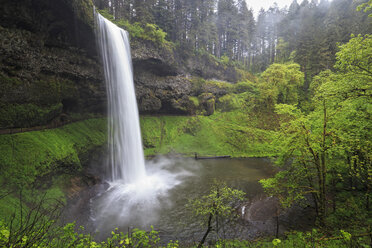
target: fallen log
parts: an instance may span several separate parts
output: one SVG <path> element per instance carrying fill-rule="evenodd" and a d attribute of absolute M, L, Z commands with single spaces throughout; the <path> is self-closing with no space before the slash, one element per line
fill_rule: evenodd
<path fill-rule="evenodd" d="M 213 156 L 209 157 L 205 156 L 201 156 L 201 157 L 196 154 L 195 155 L 195 160 L 208 159 L 219 159 L 230 158 L 232 157 L 228 155 L 222 156 Z"/>

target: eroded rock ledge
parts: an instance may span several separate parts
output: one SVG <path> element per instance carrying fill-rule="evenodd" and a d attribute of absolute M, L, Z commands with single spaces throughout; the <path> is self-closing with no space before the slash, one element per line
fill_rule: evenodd
<path fill-rule="evenodd" d="M 102 69 L 96 47 L 94 29 L 93 5 L 91 0 L 4 0 L 0 7 L 0 129 L 38 126 L 53 122 L 64 121 L 68 118 L 79 118 L 83 115 L 104 115 L 106 111 L 106 95 Z M 149 41 L 139 40 L 133 40 L 131 46 L 137 99 L 141 113 L 152 114 L 171 114 L 192 115 L 199 111 L 208 114 L 213 113 L 215 97 L 202 95 L 194 86 L 191 79 L 195 77 L 213 78 L 230 81 L 237 81 L 236 72 L 232 69 L 213 63 L 208 64 L 203 56 L 197 57 L 180 58 L 176 51 L 169 48 L 162 47 Z"/>

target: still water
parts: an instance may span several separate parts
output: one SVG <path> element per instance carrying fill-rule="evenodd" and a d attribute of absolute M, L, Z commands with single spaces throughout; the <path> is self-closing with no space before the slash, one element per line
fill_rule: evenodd
<path fill-rule="evenodd" d="M 184 159 L 172 159 L 161 157 L 146 162 L 146 168 L 148 175 L 156 175 L 154 182 L 143 182 L 129 187 L 121 188 L 113 187 L 104 183 L 95 186 L 87 192 L 83 192 L 86 204 L 78 204 L 79 206 L 84 205 L 84 209 L 74 209 L 75 220 L 79 220 L 78 223 L 88 227 L 89 231 L 96 232 L 98 238 L 103 239 L 109 235 L 113 229 L 117 228 L 126 233 L 129 229 L 138 228 L 149 230 L 151 225 L 159 232 L 162 240 L 179 240 L 183 242 L 199 241 L 205 230 L 200 224 L 198 219 L 194 218 L 186 205 L 190 199 L 198 198 L 208 193 L 213 181 L 224 182 L 230 187 L 242 190 L 246 193 L 247 199 L 252 199 L 263 192 L 258 180 L 272 176 L 273 170 L 270 160 L 261 158 L 233 159 L 208 159 L 204 160 Z M 248 237 L 253 235 L 247 223 L 241 220 L 232 226 L 226 224 L 224 232 L 225 237 L 231 238 Z M 89 210 L 89 214 L 81 213 Z"/>
<path fill-rule="evenodd" d="M 169 209 L 161 213 L 158 223 L 154 224 L 154 228 L 160 231 L 161 236 L 166 240 L 176 239 L 184 241 L 199 241 L 204 233 L 206 229 L 201 226 L 198 219 L 193 218 L 189 210 L 185 207 L 189 199 L 193 199 L 199 197 L 208 193 L 215 178 L 219 182 L 224 182 L 230 187 L 242 190 L 245 192 L 248 199 L 252 199 L 256 196 L 264 192 L 258 181 L 261 179 L 266 178 L 273 174 L 273 167 L 268 159 L 249 158 L 247 159 L 226 159 L 206 160 L 190 161 L 190 163 L 195 163 L 198 168 L 197 174 L 189 178 L 182 184 L 173 190 L 170 198 L 174 205 Z M 246 237 L 248 226 L 246 223 L 234 223 L 234 228 L 226 226 L 225 234 L 228 237 Z"/>

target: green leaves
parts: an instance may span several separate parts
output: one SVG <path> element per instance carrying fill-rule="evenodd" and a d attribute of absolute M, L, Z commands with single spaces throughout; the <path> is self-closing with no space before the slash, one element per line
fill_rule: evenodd
<path fill-rule="evenodd" d="M 340 51 L 336 55 L 337 60 L 335 68 L 343 72 L 351 72 L 355 74 L 355 76 L 364 76 L 372 78 L 372 35 L 367 35 L 364 36 L 360 35 L 356 36 L 352 35 L 348 43 L 340 46 Z"/>
<path fill-rule="evenodd" d="M 370 0 L 366 3 L 360 4 L 361 5 L 357 6 L 357 11 L 359 11 L 368 12 L 372 10 L 372 0 Z M 367 16 L 372 17 L 372 13 L 371 13 Z"/>
<path fill-rule="evenodd" d="M 261 95 L 261 99 L 265 102 L 267 106 L 272 106 L 277 103 L 298 104 L 299 89 L 303 85 L 304 81 L 304 75 L 300 70 L 300 66 L 297 64 L 272 64 L 266 71 L 262 73 L 261 82 L 259 86 Z"/>
<path fill-rule="evenodd" d="M 273 238 L 272 243 L 274 246 L 278 246 L 281 242 L 281 240 L 279 239 L 274 239 Z"/>
<path fill-rule="evenodd" d="M 281 119 L 281 129 L 275 140 L 275 144 L 279 150 L 279 155 L 275 163 L 287 169 L 276 174 L 274 178 L 263 180 L 261 182 L 266 192 L 279 198 L 283 207 L 288 207 L 304 198 L 308 194 L 312 195 L 317 207 L 320 222 L 324 224 L 324 217 L 330 214 L 327 210 L 329 203 L 328 196 L 332 195 L 333 206 L 346 204 L 347 200 L 336 204 L 336 198 L 342 199 L 339 189 L 346 187 L 353 191 L 360 192 L 362 196 L 370 194 L 371 182 L 371 155 L 372 145 L 370 139 L 372 132 L 372 126 L 370 121 L 372 113 L 372 100 L 371 96 L 372 84 L 372 35 L 363 36 L 351 37 L 348 43 L 340 46 L 340 50 L 337 54 L 336 73 L 329 70 L 320 73 L 315 77 L 310 87 L 312 99 L 312 112 L 303 114 L 295 105 L 277 104 L 275 108 Z M 271 79 L 278 84 L 278 78 L 282 78 L 283 72 L 273 70 Z M 343 208 L 339 206 L 333 208 L 334 214 L 340 213 Z M 360 201 L 368 201 L 368 196 Z M 346 212 L 342 212 L 341 216 L 346 216 Z M 362 205 L 354 204 L 358 208 Z M 350 186 L 347 182 L 351 182 Z"/>
<path fill-rule="evenodd" d="M 351 234 L 343 230 L 340 230 L 341 233 L 343 238 L 347 241 L 350 241 L 352 236 Z"/>
<path fill-rule="evenodd" d="M 200 217 L 206 221 L 209 215 L 213 216 L 218 215 L 220 217 L 231 217 L 234 209 L 232 204 L 239 200 L 243 200 L 245 193 L 239 190 L 230 188 L 223 183 L 219 183 L 215 180 L 208 194 L 199 198 L 194 199 L 190 200 L 187 206 L 189 208 L 193 211 L 196 216 Z"/>

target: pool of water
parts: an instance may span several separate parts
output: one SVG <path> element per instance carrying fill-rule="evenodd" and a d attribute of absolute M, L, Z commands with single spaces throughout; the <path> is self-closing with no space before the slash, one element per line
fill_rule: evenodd
<path fill-rule="evenodd" d="M 70 220 L 77 220 L 78 224 L 86 226 L 89 232 L 97 232 L 98 239 L 103 239 L 109 235 L 113 229 L 117 228 L 125 233 L 128 229 L 137 228 L 149 230 L 151 225 L 158 231 L 163 241 L 178 239 L 182 242 L 194 242 L 199 241 L 206 228 L 200 225 L 200 219 L 195 219 L 186 205 L 190 199 L 198 198 L 208 193 L 213 181 L 225 182 L 228 186 L 242 190 L 246 193 L 247 199 L 251 199 L 263 193 L 259 180 L 270 176 L 274 173 L 270 160 L 261 158 L 233 159 L 208 159 L 204 160 L 184 159 L 172 159 L 160 157 L 147 162 L 146 166 L 148 177 L 142 182 L 131 187 L 102 183 L 80 193 L 79 204 L 71 204 Z M 248 238 L 257 235 L 248 224 L 241 220 L 231 225 L 222 221 L 220 234 L 227 238 Z"/>

